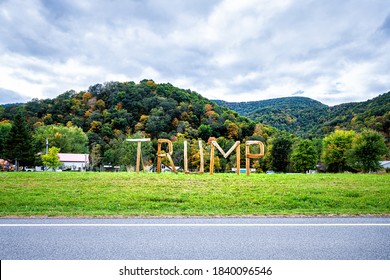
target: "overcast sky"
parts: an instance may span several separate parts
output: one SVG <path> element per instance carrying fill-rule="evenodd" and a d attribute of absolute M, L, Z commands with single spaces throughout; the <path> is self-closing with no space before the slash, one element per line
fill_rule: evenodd
<path fill-rule="evenodd" d="M 329 105 L 366 100 L 390 90 L 390 0 L 215 0 L 95 0 L 91 1 L 69 0 L 0 0 L 0 104 L 30 100 L 34 98 L 53 98 L 70 89 L 78 91 L 87 90 L 90 85 L 112 81 L 133 81 L 137 83 L 143 79 L 152 79 L 157 83 L 170 83 L 181 88 L 193 90 L 210 99 L 222 99 L 228 101 L 249 101 L 291 96 L 303 96 L 315 99 Z"/>

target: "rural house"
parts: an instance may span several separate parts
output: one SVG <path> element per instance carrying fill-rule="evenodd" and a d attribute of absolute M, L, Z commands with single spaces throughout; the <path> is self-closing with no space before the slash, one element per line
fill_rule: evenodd
<path fill-rule="evenodd" d="M 382 168 L 386 169 L 390 169 L 390 161 L 381 161 L 379 162 Z"/>

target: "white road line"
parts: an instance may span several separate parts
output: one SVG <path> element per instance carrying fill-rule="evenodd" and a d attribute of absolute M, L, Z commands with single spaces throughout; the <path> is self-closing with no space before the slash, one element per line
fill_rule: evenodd
<path fill-rule="evenodd" d="M 390 227 L 390 224 L 382 223 L 366 223 L 356 224 L 358 223 L 344 224 L 340 223 L 336 224 L 329 224 L 325 223 L 319 224 L 304 224 L 306 223 L 296 224 L 292 223 L 286 224 L 176 224 L 172 223 L 168 224 L 160 224 L 156 223 L 152 224 L 111 224 L 81 224 L 79 223 L 71 224 L 66 224 L 0 224 L 0 227 Z"/>

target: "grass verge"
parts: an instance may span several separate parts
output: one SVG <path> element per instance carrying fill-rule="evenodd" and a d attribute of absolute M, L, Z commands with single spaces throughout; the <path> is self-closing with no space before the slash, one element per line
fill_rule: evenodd
<path fill-rule="evenodd" d="M 139 173 L 48 173 L 0 173 L 0 217 L 13 216 L 47 216 L 51 217 L 60 216 L 124 217 L 131 216 L 225 216 L 268 215 L 390 215 L 390 175 L 354 174 L 276 174 L 272 175 L 252 174 L 248 177 L 244 175 L 227 174 L 201 175 Z"/>

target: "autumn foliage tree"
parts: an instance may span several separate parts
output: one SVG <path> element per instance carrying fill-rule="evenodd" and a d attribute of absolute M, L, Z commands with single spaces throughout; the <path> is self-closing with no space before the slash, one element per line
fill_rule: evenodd
<path fill-rule="evenodd" d="M 379 170 L 381 167 L 379 161 L 388 153 L 388 149 L 385 143 L 384 136 L 374 130 L 366 129 L 355 137 L 352 144 L 351 154 L 350 152 L 349 160 L 352 166 L 358 170 L 361 170 L 365 172 L 370 172 Z"/>
<path fill-rule="evenodd" d="M 54 171 L 54 170 L 62 165 L 62 163 L 59 158 L 58 155 L 60 149 L 56 147 L 51 147 L 48 152 L 48 154 L 42 154 L 41 157 L 42 161 L 44 165 L 50 168 Z"/>
<path fill-rule="evenodd" d="M 331 172 L 341 172 L 346 171 L 350 169 L 348 158 L 350 151 L 352 147 L 352 143 L 356 134 L 354 131 L 337 130 L 324 138 L 323 143 L 323 148 L 324 148 L 322 157 L 324 161 L 327 166 L 327 170 Z"/>
<path fill-rule="evenodd" d="M 68 127 L 61 125 L 51 125 L 47 126 L 41 126 L 36 129 L 33 137 L 35 146 L 38 151 L 42 151 L 45 149 L 46 137 L 49 142 L 49 146 L 54 146 L 60 148 L 62 152 L 67 153 L 88 153 L 88 139 L 86 135 L 81 128 L 74 126 Z"/>

